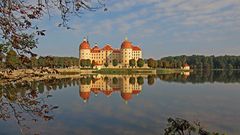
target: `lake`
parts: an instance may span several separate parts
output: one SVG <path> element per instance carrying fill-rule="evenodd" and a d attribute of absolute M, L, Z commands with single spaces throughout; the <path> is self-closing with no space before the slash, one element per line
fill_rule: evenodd
<path fill-rule="evenodd" d="M 208 71 L 192 73 L 187 72 L 179 74 L 151 75 L 100 75 L 79 76 L 78 78 L 54 79 L 28 83 L 5 85 L 0 85 L 0 94 L 1 98 L 0 105 L 1 109 L 0 116 L 0 134 L 77 134 L 94 135 L 98 134 L 111 135 L 133 135 L 138 134 L 143 135 L 147 134 L 152 135 L 159 134 L 163 134 L 167 124 L 168 117 L 177 118 L 182 118 L 192 122 L 199 121 L 203 127 L 209 130 L 234 135 L 240 135 L 240 106 L 240 71 L 216 71 L 212 72 Z"/>

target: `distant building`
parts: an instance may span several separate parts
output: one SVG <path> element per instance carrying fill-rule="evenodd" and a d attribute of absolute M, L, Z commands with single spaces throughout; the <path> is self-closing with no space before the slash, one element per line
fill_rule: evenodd
<path fill-rule="evenodd" d="M 140 47 L 132 45 L 132 44 L 127 38 L 122 42 L 121 47 L 120 49 L 116 48 L 112 48 L 112 46 L 108 44 L 106 44 L 103 48 L 99 48 L 97 44 L 92 48 L 91 48 L 89 43 L 85 37 L 80 45 L 79 50 L 79 60 L 85 59 L 89 59 L 92 63 L 94 61 L 97 66 L 100 67 L 104 65 L 104 63 L 108 63 L 108 65 L 112 65 L 113 60 L 115 59 L 118 61 L 119 65 L 127 67 L 128 65 L 129 67 L 129 60 L 131 59 L 135 59 L 136 61 L 140 58 L 142 58 L 142 51 Z"/>
<path fill-rule="evenodd" d="M 183 64 L 185 65 L 181 68 L 185 70 L 190 70 L 190 66 L 187 64 Z"/>

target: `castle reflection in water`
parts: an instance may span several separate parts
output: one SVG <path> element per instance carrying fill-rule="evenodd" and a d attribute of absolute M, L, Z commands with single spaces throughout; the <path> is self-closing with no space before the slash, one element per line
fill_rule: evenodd
<path fill-rule="evenodd" d="M 81 83 L 81 85 L 79 85 L 79 93 L 84 102 L 87 102 L 90 98 L 92 93 L 96 96 L 101 93 L 107 96 L 111 96 L 114 93 L 118 93 L 121 95 L 122 99 L 126 102 L 132 99 L 133 95 L 138 95 L 142 90 L 142 86 L 144 82 L 144 78 L 148 78 L 147 77 L 146 75 L 140 76 L 132 75 L 126 76 L 128 75 L 123 76 L 119 75 L 99 75 L 95 76 L 89 77 L 84 76 L 84 77 L 80 79 Z"/>

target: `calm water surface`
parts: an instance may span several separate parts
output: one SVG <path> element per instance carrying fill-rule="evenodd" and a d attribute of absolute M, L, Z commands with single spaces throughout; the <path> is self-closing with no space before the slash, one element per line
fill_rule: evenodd
<path fill-rule="evenodd" d="M 171 117 L 175 118 L 178 117 L 186 119 L 190 121 L 200 121 L 203 126 L 211 131 L 216 131 L 233 135 L 240 135 L 240 106 L 240 76 L 239 72 L 205 72 L 203 73 L 160 75 L 109 75 L 83 76 L 73 79 L 73 78 L 58 80 L 49 80 L 27 84 L 5 85 L 0 86 L 1 94 L 0 134 L 82 134 L 91 135 L 100 134 L 111 135 L 115 134 L 119 135 L 130 134 L 163 134 L 165 128 L 167 123 L 167 118 Z"/>

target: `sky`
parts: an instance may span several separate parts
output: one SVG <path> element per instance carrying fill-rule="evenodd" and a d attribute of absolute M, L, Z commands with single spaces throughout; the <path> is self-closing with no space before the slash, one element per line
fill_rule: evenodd
<path fill-rule="evenodd" d="M 240 0 L 106 0 L 106 6 L 109 10 L 104 12 L 102 8 L 95 12 L 84 12 L 81 17 L 71 17 L 70 25 L 73 29 L 69 30 L 62 28 L 58 28 L 57 25 L 60 21 L 59 17 L 56 12 L 51 18 L 46 17 L 41 20 L 40 26 L 46 30 L 46 36 L 40 38 L 38 48 L 33 50 L 38 54 L 44 56 L 50 55 L 53 56 L 71 56 L 78 57 L 79 52 L 78 48 L 84 37 L 88 37 L 89 41 L 92 47 L 96 42 L 101 48 L 106 44 L 110 44 L 115 48 L 120 48 L 121 44 L 126 36 L 134 45 L 138 45 L 143 49 L 143 58 L 159 58 L 167 56 L 188 55 L 198 54 L 199 55 L 239 55 L 240 51 Z"/>

